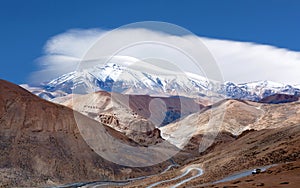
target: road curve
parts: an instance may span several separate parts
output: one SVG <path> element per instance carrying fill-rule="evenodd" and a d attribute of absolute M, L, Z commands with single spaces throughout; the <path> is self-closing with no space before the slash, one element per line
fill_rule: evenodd
<path fill-rule="evenodd" d="M 128 184 L 129 183 L 133 182 L 137 180 L 140 180 L 148 178 L 156 175 L 156 174 L 154 175 L 144 176 L 135 178 L 131 178 L 124 181 L 115 181 L 103 182 L 99 182 L 88 184 L 81 187 L 86 188 L 97 188 L 99 187 L 111 185 L 112 186 L 123 186 Z M 174 167 L 178 166 L 178 164 L 174 163 L 170 165 L 164 170 L 159 174 L 163 174 L 170 170 L 173 166 Z"/>
<path fill-rule="evenodd" d="M 154 175 L 143 176 L 134 178 L 126 179 L 128 180 L 110 181 L 100 181 L 88 182 L 84 182 L 72 183 L 59 186 L 51 187 L 52 188 L 63 188 L 76 187 L 89 188 L 93 188 L 105 186 L 109 185 L 116 186 L 121 186 L 126 185 L 137 180 L 141 180 L 147 178 L 158 175 L 158 174 L 152 174 Z M 177 167 L 179 166 L 172 158 L 168 160 L 172 163 L 166 169 L 160 173 L 159 174 L 163 174 L 170 170 L 173 167 Z"/>
<path fill-rule="evenodd" d="M 213 182 L 201 184 L 196 186 L 192 186 L 191 188 L 195 188 L 201 186 L 210 186 L 215 184 L 227 182 L 241 178 L 252 175 L 252 171 L 255 169 L 249 169 L 251 170 L 246 170 L 241 172 L 235 173 L 224 178 Z M 272 167 L 278 165 L 276 164 L 271 164 L 273 165 L 269 165 L 260 167 L 257 168 L 261 169 L 261 172 L 263 172 Z"/>
<path fill-rule="evenodd" d="M 203 170 L 203 169 L 196 167 L 187 167 L 187 169 L 180 175 L 174 178 L 170 179 L 157 182 L 148 186 L 147 187 L 147 188 L 151 188 L 161 184 L 164 183 L 165 183 L 177 180 L 187 175 L 190 171 L 195 170 L 197 171 L 197 174 L 189 178 L 183 180 L 173 186 L 170 187 L 175 188 L 189 181 L 202 175 L 204 171 Z"/>
<path fill-rule="evenodd" d="M 220 180 L 213 182 L 213 184 L 221 183 L 230 181 L 245 177 L 251 175 L 252 175 L 252 171 L 255 169 L 251 169 L 253 170 L 248 170 L 234 174 Z M 258 168 L 262 170 L 260 171 L 263 172 L 270 168 L 271 167 L 276 166 L 274 165 L 269 165 L 267 166 L 263 166 Z"/>

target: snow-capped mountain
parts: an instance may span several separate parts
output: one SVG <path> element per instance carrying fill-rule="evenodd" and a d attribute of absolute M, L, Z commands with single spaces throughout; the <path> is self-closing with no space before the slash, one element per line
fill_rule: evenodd
<path fill-rule="evenodd" d="M 287 85 L 270 81 L 260 81 L 256 82 L 253 82 L 241 84 L 235 84 L 231 82 L 226 82 L 222 85 L 220 90 L 217 92 L 224 95 L 228 98 L 237 99 L 249 100 L 254 101 L 259 101 L 264 98 L 275 94 L 280 94 L 291 95 L 300 96 L 300 89 L 295 86 Z"/>
<path fill-rule="evenodd" d="M 37 87 L 32 87 L 25 84 L 21 86 L 44 99 L 49 100 L 71 94 L 85 94 L 101 90 L 106 91 L 127 94 L 152 95 L 163 96 L 186 96 L 191 97 L 200 96 L 205 97 L 224 98 L 239 99 L 255 101 L 259 101 L 264 98 L 276 94 L 282 94 L 300 96 L 300 89 L 296 86 L 286 85 L 269 81 L 262 81 L 240 84 L 236 84 L 231 82 L 217 83 L 195 74 L 189 73 L 182 73 L 172 72 L 153 66 L 141 66 L 137 64 L 131 67 L 132 59 L 120 58 L 105 64 L 96 64 L 87 68 L 65 74 L 49 82 L 44 83 Z"/>
<path fill-rule="evenodd" d="M 191 96 L 200 95 L 207 91 L 209 82 L 204 78 L 195 75 L 189 74 L 189 77 L 185 74 L 168 74 L 160 75 L 151 73 L 143 72 L 129 68 L 114 63 L 110 63 L 103 66 L 97 66 L 80 71 L 76 71 L 65 74 L 47 83 L 43 84 L 39 87 L 31 87 L 27 85 L 21 85 L 25 88 L 45 99 L 54 98 L 72 93 L 79 94 L 85 94 L 101 90 L 126 94 L 143 94 L 148 95 L 171 96 L 179 95 L 182 96 Z"/>

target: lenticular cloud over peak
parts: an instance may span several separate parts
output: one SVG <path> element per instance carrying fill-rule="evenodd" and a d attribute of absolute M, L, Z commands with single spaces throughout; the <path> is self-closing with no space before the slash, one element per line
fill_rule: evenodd
<path fill-rule="evenodd" d="M 268 45 L 264 45 L 255 43 L 207 38 L 198 36 L 198 38 L 204 43 L 214 57 L 225 80 L 237 83 L 242 83 L 255 81 L 266 80 L 288 84 L 300 84 L 298 78 L 300 67 L 300 52 L 293 51 Z M 32 74 L 32 80 L 46 81 L 75 70 L 83 57 L 93 44 L 109 31 L 97 29 L 73 29 L 53 37 L 48 40 L 44 48 L 45 55 L 39 58 L 37 61 L 41 67 L 41 70 Z M 167 39 L 173 42 L 183 43 L 189 45 L 195 38 L 188 36 L 173 36 L 168 34 L 146 29 L 120 29 L 117 33 L 121 39 L 124 32 L 132 32 L 135 37 L 144 36 L 142 37 L 154 36 L 158 39 L 162 38 Z M 198 49 L 192 49 L 197 52 Z M 138 53 L 143 53 L 143 51 L 139 51 Z M 188 71 L 193 73 L 193 70 Z M 96 49 L 100 51 L 103 49 Z"/>

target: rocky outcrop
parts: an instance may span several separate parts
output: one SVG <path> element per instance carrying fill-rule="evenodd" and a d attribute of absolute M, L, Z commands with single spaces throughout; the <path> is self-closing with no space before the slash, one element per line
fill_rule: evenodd
<path fill-rule="evenodd" d="M 145 119 L 141 118 L 132 119 L 132 120 L 127 123 L 129 124 L 120 123 L 120 121 L 116 115 L 112 114 L 100 114 L 99 117 L 99 121 L 104 124 L 111 127 L 124 133 L 131 139 L 143 146 L 148 146 L 163 142 L 163 140 L 160 135 L 160 130 L 157 128 L 150 122 Z"/>

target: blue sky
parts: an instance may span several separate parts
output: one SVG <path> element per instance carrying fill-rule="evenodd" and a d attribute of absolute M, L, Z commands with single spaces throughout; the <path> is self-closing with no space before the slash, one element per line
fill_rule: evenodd
<path fill-rule="evenodd" d="M 43 48 L 46 42 L 49 38 L 58 34 L 74 28 L 81 28 L 86 29 L 90 28 L 113 29 L 128 23 L 151 20 L 169 22 L 183 27 L 200 36 L 219 39 L 225 39 L 239 41 L 246 41 L 286 48 L 295 51 L 300 51 L 300 26 L 299 22 L 300 18 L 300 1 L 285 0 L 263 1 L 258 0 L 240 1 L 236 0 L 220 1 L 211 0 L 207 1 L 202 0 L 198 1 L 178 1 L 166 0 L 162 1 L 150 0 L 141 1 L 135 0 L 120 1 L 110 0 L 89 0 L 85 1 L 81 0 L 28 0 L 24 1 L 8 0 L 4 0 L 0 2 L 1 37 L 0 41 L 1 55 L 1 65 L 0 78 L 19 84 L 27 82 L 30 73 L 39 69 L 35 60 L 43 54 Z"/>

